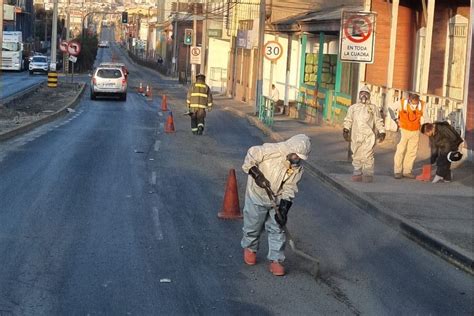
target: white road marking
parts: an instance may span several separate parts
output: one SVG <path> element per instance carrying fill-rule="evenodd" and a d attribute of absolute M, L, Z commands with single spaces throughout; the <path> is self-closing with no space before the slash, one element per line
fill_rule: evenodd
<path fill-rule="evenodd" d="M 153 207 L 153 219 L 155 226 L 158 240 L 163 240 L 163 233 L 160 222 L 159 217 L 158 207 Z"/>
<path fill-rule="evenodd" d="M 154 151 L 159 151 L 160 146 L 161 142 L 162 141 L 156 140 L 154 146 Z"/>
<path fill-rule="evenodd" d="M 151 177 L 151 182 L 150 180 L 151 185 L 156 185 L 157 175 L 155 171 L 153 171 Z"/>

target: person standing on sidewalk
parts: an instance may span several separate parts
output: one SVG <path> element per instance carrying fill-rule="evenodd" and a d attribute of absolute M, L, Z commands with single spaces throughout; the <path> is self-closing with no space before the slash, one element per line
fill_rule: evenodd
<path fill-rule="evenodd" d="M 417 154 L 420 132 L 419 133 L 422 122 L 428 122 L 428 118 L 427 109 L 423 101 L 421 101 L 418 95 L 410 92 L 408 99 L 401 99 L 392 105 L 389 110 L 394 112 L 394 117 L 395 121 L 400 128 L 401 138 L 397 146 L 394 158 L 394 175 L 395 179 L 400 179 L 403 177 L 411 179 L 415 179 L 415 176 L 412 172 L 413 167 Z"/>
<path fill-rule="evenodd" d="M 288 212 L 298 189 L 297 185 L 303 175 L 303 168 L 300 160 L 306 160 L 311 150 L 311 143 L 309 137 L 303 134 L 298 134 L 283 142 L 275 143 L 266 143 L 260 146 L 253 146 L 248 151 L 242 167 L 243 171 L 249 174 L 246 189 L 243 222 L 243 237 L 240 244 L 244 250 L 244 262 L 248 265 L 256 265 L 256 253 L 259 247 L 259 239 L 264 227 L 268 234 L 268 253 L 267 257 L 270 262 L 270 271 L 277 276 L 285 275 L 285 270 L 282 263 L 285 259 L 284 253 L 286 238 L 283 228 L 286 224 Z M 280 217 L 276 215 L 276 211 L 273 207 L 274 203 L 269 196 L 269 189 L 275 193 L 278 200 Z"/>
<path fill-rule="evenodd" d="M 435 177 L 432 182 L 434 183 L 443 182 L 450 182 L 452 178 L 450 169 L 452 161 L 459 161 L 462 157 L 462 153 L 458 151 L 459 147 L 463 140 L 457 131 L 447 122 L 435 122 L 434 124 L 428 123 L 423 124 L 420 132 L 429 137 L 431 150 L 431 165 L 436 162 L 437 168 Z"/>
<path fill-rule="evenodd" d="M 343 124 L 343 136 L 346 141 L 351 142 L 352 160 L 352 164 L 354 168 L 352 179 L 355 182 L 372 182 L 374 171 L 374 149 L 377 137 L 380 143 L 385 139 L 385 129 L 380 114 L 375 105 L 370 102 L 370 90 L 365 86 L 359 91 L 359 102 L 352 105 L 349 108 Z M 376 131 L 379 133 L 376 138 Z"/>
<path fill-rule="evenodd" d="M 213 102 L 212 94 L 210 88 L 205 82 L 205 74 L 198 74 L 196 77 L 196 82 L 192 84 L 188 91 L 187 98 L 188 112 L 191 118 L 191 130 L 194 135 L 202 135 L 204 130 L 205 123 L 206 111 L 210 112 L 212 108 Z"/>

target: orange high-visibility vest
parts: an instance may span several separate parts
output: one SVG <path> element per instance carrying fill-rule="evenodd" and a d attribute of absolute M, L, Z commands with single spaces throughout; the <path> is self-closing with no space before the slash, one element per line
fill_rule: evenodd
<path fill-rule="evenodd" d="M 420 121 L 423 114 L 424 102 L 420 100 L 415 110 L 412 110 L 410 105 L 407 100 L 401 98 L 401 108 L 399 112 L 399 116 L 400 128 L 410 131 L 415 131 L 420 130 L 421 125 Z"/>

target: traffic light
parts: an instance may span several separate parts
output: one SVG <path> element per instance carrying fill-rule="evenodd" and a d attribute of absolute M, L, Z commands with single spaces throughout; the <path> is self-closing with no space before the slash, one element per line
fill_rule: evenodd
<path fill-rule="evenodd" d="M 185 45 L 192 45 L 193 43 L 193 29 L 185 29 L 185 33 L 184 42 Z"/>
<path fill-rule="evenodd" d="M 124 23 L 124 24 L 128 23 L 128 12 L 124 11 L 123 13 L 122 11 L 122 23 Z"/>

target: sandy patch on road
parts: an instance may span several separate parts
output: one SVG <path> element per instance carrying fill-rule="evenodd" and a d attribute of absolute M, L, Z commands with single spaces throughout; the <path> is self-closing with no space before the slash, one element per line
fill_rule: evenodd
<path fill-rule="evenodd" d="M 80 84 L 59 83 L 57 88 L 48 88 L 46 83 L 35 91 L 18 99 L 4 105 L 0 103 L 0 134 L 4 133 L 17 128 L 31 123 L 56 112 L 72 102 L 80 91 Z"/>

